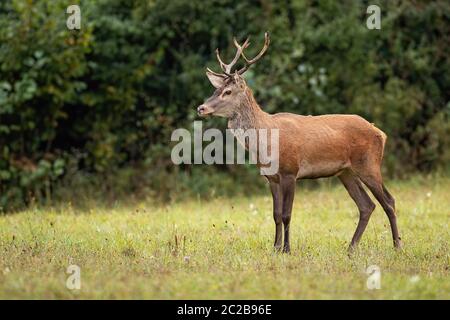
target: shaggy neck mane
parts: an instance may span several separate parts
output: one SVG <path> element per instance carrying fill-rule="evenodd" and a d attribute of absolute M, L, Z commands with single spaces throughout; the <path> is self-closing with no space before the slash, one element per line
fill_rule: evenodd
<path fill-rule="evenodd" d="M 250 88 L 246 87 L 244 91 L 245 97 L 240 100 L 240 104 L 235 115 L 229 119 L 228 124 L 229 129 L 243 129 L 245 130 L 253 128 L 258 128 L 262 125 L 261 120 L 265 117 L 266 113 L 262 110 L 256 101 Z"/>

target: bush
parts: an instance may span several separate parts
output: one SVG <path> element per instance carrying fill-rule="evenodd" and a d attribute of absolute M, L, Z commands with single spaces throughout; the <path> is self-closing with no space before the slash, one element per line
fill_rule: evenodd
<path fill-rule="evenodd" d="M 195 117 L 195 107 L 213 92 L 204 74 L 205 66 L 218 70 L 213 51 L 219 46 L 228 58 L 233 50 L 230 40 L 234 34 L 240 39 L 252 34 L 251 54 L 258 50 L 265 30 L 270 30 L 272 41 L 268 54 L 245 76 L 264 110 L 271 112 L 288 111 L 304 114 L 358 113 L 384 130 L 389 136 L 384 166 L 391 175 L 401 176 L 415 170 L 434 170 L 449 162 L 450 130 L 450 51 L 448 43 L 450 7 L 447 1 L 421 2 L 379 2 L 382 9 L 382 30 L 368 30 L 365 25 L 367 3 L 316 1 L 273 1 L 247 2 L 231 0 L 192 1 L 102 0 L 79 2 L 82 10 L 82 30 L 70 32 L 65 26 L 66 1 L 2 1 L 0 10 L 0 207 L 10 209 L 31 201 L 49 201 L 60 184 L 70 188 L 70 180 L 96 185 L 109 184 L 100 190 L 118 189 L 132 193 L 142 191 L 164 198 L 175 198 L 168 193 L 189 189 L 197 194 L 208 194 L 208 183 L 190 166 L 175 168 L 170 161 L 170 135 L 173 128 L 188 127 Z M 231 177 L 241 177 L 246 168 L 233 168 Z M 225 127 L 223 120 L 208 120 L 208 125 Z M 206 169 L 210 177 L 229 168 Z M 225 183 L 221 191 L 235 188 L 234 183 Z M 255 176 L 253 169 L 246 177 L 252 181 Z"/>

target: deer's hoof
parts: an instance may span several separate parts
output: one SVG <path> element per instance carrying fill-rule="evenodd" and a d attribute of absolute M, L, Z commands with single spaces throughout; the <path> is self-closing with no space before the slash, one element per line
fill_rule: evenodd
<path fill-rule="evenodd" d="M 400 238 L 394 241 L 394 248 L 398 250 L 401 250 L 403 246 Z"/>
<path fill-rule="evenodd" d="M 356 244 L 350 244 L 347 250 L 347 254 L 349 258 L 353 257 L 353 255 L 354 255 L 357 248 Z"/>

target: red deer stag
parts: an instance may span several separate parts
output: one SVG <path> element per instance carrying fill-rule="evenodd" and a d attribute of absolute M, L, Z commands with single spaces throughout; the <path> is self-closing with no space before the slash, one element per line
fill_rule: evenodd
<path fill-rule="evenodd" d="M 274 248 L 281 251 L 282 237 L 282 223 L 284 226 L 284 241 L 283 252 L 290 252 L 289 232 L 296 180 L 336 176 L 338 177 L 359 209 L 359 221 L 349 247 L 350 251 L 356 247 L 367 225 L 375 205 L 365 190 L 363 184 L 371 191 L 386 213 L 390 223 L 395 248 L 401 248 L 401 241 L 397 228 L 394 199 L 383 184 L 381 172 L 381 166 L 386 138 L 385 133 L 358 115 L 336 115 L 306 116 L 287 113 L 268 114 L 261 109 L 242 76 L 249 67 L 260 59 L 267 50 L 270 42 L 268 33 L 265 33 L 265 45 L 255 58 L 249 60 L 244 53 L 249 44 L 249 38 L 241 46 L 234 38 L 234 44 L 237 49 L 234 59 L 228 64 L 224 63 L 217 48 L 216 55 L 223 73 L 216 73 L 208 68 L 206 74 L 210 82 L 216 89 L 213 95 L 197 108 L 199 116 L 213 115 L 228 118 L 228 128 L 233 129 L 279 129 L 279 168 L 277 174 L 266 176 L 269 182 L 273 200 L 273 214 L 276 226 Z M 240 70 L 231 71 L 241 56 L 246 64 Z"/>

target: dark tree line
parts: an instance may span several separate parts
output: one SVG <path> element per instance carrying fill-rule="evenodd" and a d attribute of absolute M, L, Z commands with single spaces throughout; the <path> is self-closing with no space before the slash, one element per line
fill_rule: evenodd
<path fill-rule="evenodd" d="M 272 43 L 268 53 L 246 77 L 262 107 L 269 112 L 287 111 L 303 114 L 356 113 L 373 122 L 389 135 L 384 168 L 395 177 L 418 170 L 427 171 L 446 166 L 450 158 L 450 4 L 446 1 L 378 1 L 382 16 L 381 30 L 368 30 L 366 26 L 368 1 L 311 1 L 158 0 L 100 0 L 79 2 L 82 12 L 82 27 L 80 31 L 69 31 L 66 26 L 66 1 L 7 1 L 0 2 L 0 209 L 14 208 L 30 201 L 48 199 L 60 189 L 70 195 L 90 184 L 100 191 L 140 193 L 165 196 L 187 191 L 191 194 L 208 192 L 211 184 L 221 185 L 221 193 L 235 186 L 210 174 L 226 170 L 231 179 L 240 179 L 246 169 L 174 167 L 170 161 L 170 134 L 174 128 L 189 127 L 196 116 L 195 107 L 213 92 L 204 74 L 206 66 L 218 70 L 214 49 L 219 46 L 228 59 L 233 52 L 231 39 L 235 34 L 240 40 L 252 35 L 251 53 L 262 43 L 264 31 L 271 32 Z M 207 125 L 225 127 L 222 120 L 209 120 Z"/>

